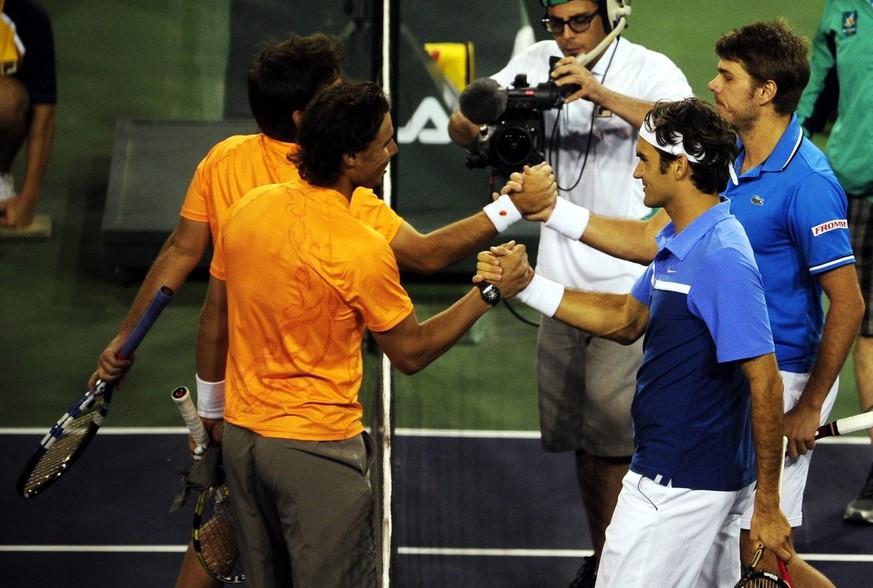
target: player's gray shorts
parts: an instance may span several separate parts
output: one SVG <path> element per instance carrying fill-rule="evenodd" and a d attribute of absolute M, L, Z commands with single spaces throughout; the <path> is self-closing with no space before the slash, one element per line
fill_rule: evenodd
<path fill-rule="evenodd" d="M 299 586 L 375 588 L 378 584 L 373 515 L 374 511 L 369 475 L 375 452 L 373 441 L 366 432 L 344 441 L 304 441 L 263 437 L 247 429 L 225 423 L 222 451 L 241 552 L 248 582 L 253 586 Z"/>
<path fill-rule="evenodd" d="M 551 453 L 581 449 L 597 457 L 624 457 L 632 455 L 634 450 L 631 405 L 636 386 L 636 375 L 642 360 L 642 338 L 629 347 L 591 335 L 551 318 L 542 317 L 538 338 L 537 373 L 541 433 L 543 448 Z"/>

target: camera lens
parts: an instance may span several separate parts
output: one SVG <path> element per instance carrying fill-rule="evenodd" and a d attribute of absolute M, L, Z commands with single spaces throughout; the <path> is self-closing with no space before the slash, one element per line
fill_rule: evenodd
<path fill-rule="evenodd" d="M 519 127 L 509 127 L 495 137 L 494 144 L 495 153 L 502 164 L 508 166 L 523 166 L 528 160 L 534 147 L 533 137 L 526 129 Z"/>

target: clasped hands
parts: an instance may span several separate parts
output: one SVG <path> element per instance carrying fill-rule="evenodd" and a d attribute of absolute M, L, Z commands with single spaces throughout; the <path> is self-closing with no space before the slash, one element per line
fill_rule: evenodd
<path fill-rule="evenodd" d="M 524 219 L 532 221 L 543 221 L 548 220 L 554 208 L 557 197 L 558 191 L 552 167 L 546 162 L 531 166 L 524 166 L 523 172 L 514 172 L 499 193 L 493 193 L 492 198 L 496 200 L 503 195 L 508 195 Z"/>
<path fill-rule="evenodd" d="M 498 283 L 502 298 L 511 298 L 515 296 L 529 285 L 534 276 L 534 270 L 530 265 L 524 244 L 519 244 L 514 241 L 510 241 L 504 244 L 492 247 L 487 251 L 480 252 L 477 257 L 477 273 L 472 280 L 474 284 L 486 281 L 493 283 Z"/>
<path fill-rule="evenodd" d="M 509 194 L 525 220 L 544 222 L 549 219 L 554 209 L 557 196 L 557 188 L 552 168 L 545 162 L 532 166 L 524 166 L 523 171 L 513 173 L 499 194 L 492 194 L 495 200 L 502 195 Z M 497 246 L 493 246 L 487 251 L 480 252 L 477 257 L 477 273 L 473 278 L 474 283 L 485 281 L 498 284 L 503 298 L 510 298 L 528 286 L 535 273 L 529 264 L 525 246 L 514 241 Z"/>

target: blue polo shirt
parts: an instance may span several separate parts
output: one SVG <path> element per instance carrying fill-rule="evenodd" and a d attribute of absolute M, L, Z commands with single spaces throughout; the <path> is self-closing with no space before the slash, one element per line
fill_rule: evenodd
<path fill-rule="evenodd" d="M 629 469 L 663 484 L 671 483 L 674 487 L 733 492 L 756 480 L 756 463 L 751 432 L 750 387 L 738 361 L 774 352 L 762 282 L 749 241 L 739 222 L 731 214 L 729 202 L 723 202 L 704 213 L 677 235 L 671 222 L 658 236 L 659 254 L 631 290 L 634 298 L 649 306 L 650 318 L 643 341 L 643 361 L 638 373 L 637 391 L 632 406 L 636 450 Z"/>
<path fill-rule="evenodd" d="M 816 279 L 817 275 L 854 262 L 847 220 L 847 199 L 824 155 L 814 144 L 804 137 L 795 115 L 772 153 L 764 163 L 736 177 L 746 155 L 740 142 L 741 151 L 724 195 L 732 201 L 731 211 L 743 226 L 751 243 L 759 269 L 764 278 L 764 287 L 780 370 L 797 373 L 809 373 L 816 357 L 824 323 L 821 287 Z"/>

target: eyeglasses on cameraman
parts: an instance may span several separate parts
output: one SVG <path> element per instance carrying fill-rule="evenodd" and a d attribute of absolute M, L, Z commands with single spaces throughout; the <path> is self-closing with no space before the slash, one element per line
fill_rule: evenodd
<path fill-rule="evenodd" d="M 540 21 L 546 31 L 554 35 L 559 35 L 563 33 L 565 25 L 569 27 L 572 32 L 577 33 L 582 33 L 588 30 L 592 22 L 597 17 L 598 11 L 590 14 L 584 14 L 576 15 L 566 20 L 555 17 L 545 17 Z"/>

